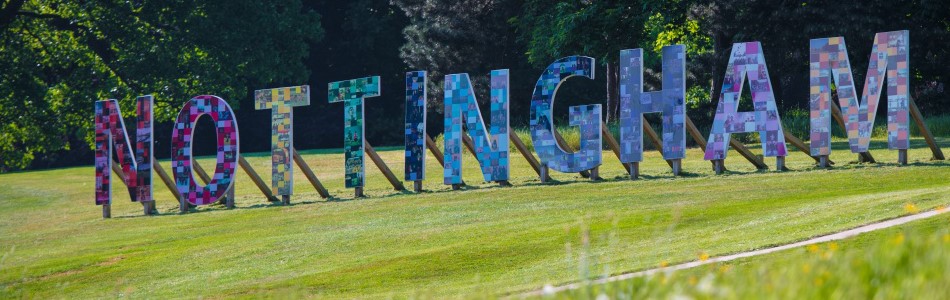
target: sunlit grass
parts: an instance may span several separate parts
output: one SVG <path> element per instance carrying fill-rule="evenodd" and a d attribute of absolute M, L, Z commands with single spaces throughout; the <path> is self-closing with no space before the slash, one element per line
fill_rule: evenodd
<path fill-rule="evenodd" d="M 943 215 L 840 241 L 812 245 L 732 262 L 711 264 L 687 270 L 683 270 L 582 288 L 545 297 L 553 298 L 592 299 L 605 296 L 612 299 L 677 298 L 700 299 L 947 299 L 950 295 L 947 275 L 950 271 L 950 217 Z"/>
<path fill-rule="evenodd" d="M 796 151 L 786 160 L 791 172 L 758 171 L 735 152 L 728 154 L 726 175 L 716 177 L 698 149 L 690 149 L 683 163 L 684 176 L 674 178 L 656 151 L 648 152 L 641 167 L 644 180 L 630 181 L 614 155 L 605 151 L 600 183 L 573 174 L 553 173 L 553 183 L 542 185 L 520 154 L 512 152 L 512 188 L 484 182 L 471 155 L 464 156 L 466 188 L 457 192 L 442 184 L 440 167 L 430 155 L 424 193 L 396 192 L 368 161 L 366 199 L 353 199 L 352 190 L 343 188 L 343 153 L 338 150 L 304 150 L 302 155 L 334 196 L 329 202 L 321 198 L 298 171 L 292 206 L 268 204 L 243 172 L 237 178 L 237 210 L 208 205 L 186 215 L 177 215 L 177 204 L 164 186 L 156 182 L 159 216 L 146 217 L 121 188 L 114 189 L 113 219 L 101 220 L 101 211 L 93 203 L 93 168 L 83 167 L 0 175 L 0 296 L 44 298 L 250 296 L 317 294 L 332 298 L 431 297 L 499 295 L 588 278 L 697 259 L 703 253 L 714 256 L 794 241 L 904 214 L 908 202 L 921 211 L 949 203 L 948 162 L 930 160 L 931 155 L 921 139 L 913 139 L 909 167 L 896 166 L 896 151 L 885 150 L 884 141 L 874 140 L 872 152 L 881 164 L 862 164 L 839 142 L 831 158 L 838 164 L 831 170 L 816 169 L 812 159 Z M 381 156 L 397 174 L 401 174 L 403 151 L 399 148 L 379 148 Z M 244 155 L 269 184 L 270 165 L 268 153 Z M 211 167 L 211 158 L 201 158 L 200 163 Z M 946 148 L 948 139 L 938 140 Z"/>

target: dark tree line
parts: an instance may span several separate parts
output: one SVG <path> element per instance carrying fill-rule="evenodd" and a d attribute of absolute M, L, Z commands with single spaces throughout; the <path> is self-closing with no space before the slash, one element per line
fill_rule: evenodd
<path fill-rule="evenodd" d="M 844 35 L 848 45 L 856 80 L 863 81 L 874 32 L 911 30 L 912 95 L 927 114 L 949 113 L 946 91 L 950 67 L 950 2 L 939 0 L 894 1 L 662 0 L 631 1 L 471 0 L 363 0 L 343 1 L 321 0 L 90 1 L 4 0 L 0 6 L 0 171 L 82 164 L 91 162 L 92 104 L 99 99 L 118 98 L 125 116 L 134 116 L 133 98 L 146 93 L 156 97 L 156 156 L 166 158 L 171 121 L 184 101 L 197 94 L 215 94 L 226 98 L 237 110 L 244 152 L 268 151 L 270 112 L 254 110 L 250 99 L 254 89 L 304 84 L 313 86 L 311 106 L 295 109 L 296 147 L 304 149 L 342 146 L 342 106 L 328 104 L 321 89 L 329 82 L 375 75 L 382 76 L 383 96 L 366 100 L 367 139 L 375 145 L 399 145 L 402 141 L 404 72 L 415 70 L 429 70 L 430 135 L 440 134 L 443 75 L 470 72 L 480 103 L 488 103 L 488 71 L 495 69 L 511 69 L 511 116 L 513 127 L 527 124 L 529 97 L 540 72 L 551 61 L 567 55 L 587 55 L 599 60 L 594 80 L 570 80 L 559 94 L 555 118 L 566 118 L 566 107 L 585 103 L 604 103 L 608 122 L 617 118 L 618 53 L 621 49 L 645 48 L 647 89 L 660 89 L 660 48 L 670 44 L 686 44 L 688 59 L 687 100 L 692 118 L 702 127 L 710 122 L 727 59 L 733 42 L 762 41 L 780 110 L 808 110 L 808 39 Z M 197 154 L 211 154 L 214 146 L 198 144 Z M 211 126 L 200 125 L 198 135 L 214 135 Z"/>

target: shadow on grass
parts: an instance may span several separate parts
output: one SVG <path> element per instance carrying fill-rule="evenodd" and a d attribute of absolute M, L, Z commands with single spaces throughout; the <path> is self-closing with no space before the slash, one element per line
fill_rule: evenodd
<path fill-rule="evenodd" d="M 573 184 L 595 184 L 605 182 L 618 182 L 671 179 L 692 179 L 712 177 L 749 175 L 776 172 L 773 165 L 770 169 L 743 171 L 737 171 L 726 169 L 722 175 L 717 175 L 693 172 L 683 170 L 677 177 L 668 172 L 662 172 L 655 174 L 640 174 L 638 180 L 631 180 L 629 176 L 625 174 L 595 180 L 583 179 L 558 180 L 553 178 L 543 184 L 536 178 L 517 183 L 516 187 L 558 186 Z M 332 196 L 326 199 L 297 201 L 287 205 L 276 202 L 261 203 L 233 208 L 239 210 L 321 204 L 344 203 L 360 200 L 371 200 L 397 198 L 405 196 L 446 194 L 461 191 L 476 191 L 502 189 L 514 187 L 505 185 L 464 185 L 458 190 L 445 189 L 427 190 L 416 192 L 406 190 L 398 191 L 358 198 Z M 815 163 L 810 166 L 784 170 L 780 173 L 796 173 L 820 171 L 831 171 L 873 169 L 901 167 L 945 167 L 950 166 L 950 161 L 927 159 L 914 161 L 902 166 L 895 161 L 882 161 L 878 159 L 876 163 L 859 162 L 856 153 L 853 160 L 845 161 L 839 160 L 829 167 L 821 168 Z M 176 208 L 159 212 L 152 215 L 137 215 L 117 216 L 113 218 L 128 218 L 157 217 L 182 214 Z M 188 210 L 187 214 L 229 210 L 220 204 L 215 204 L 202 208 L 192 208 Z M 837 151 L 850 151 L 848 141 L 832 141 L 832 148 Z M 872 141 L 870 147 L 874 152 L 885 151 L 887 147 L 887 141 Z M 911 141 L 910 149 L 927 149 L 930 147 L 921 139 L 915 139 Z M 300 152 L 307 154 L 317 154 L 336 153 L 338 149 L 329 150 L 309 150 Z M 947 140 L 943 138 L 938 138 L 938 143 L 943 144 Z M 255 153 L 254 156 L 265 156 L 269 153 Z M 753 143 L 748 147 L 756 147 Z M 803 155 L 799 153 L 794 155 Z"/>

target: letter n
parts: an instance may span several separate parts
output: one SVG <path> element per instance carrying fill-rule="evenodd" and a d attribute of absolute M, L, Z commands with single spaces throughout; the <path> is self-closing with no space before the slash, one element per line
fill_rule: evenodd
<path fill-rule="evenodd" d="M 503 181 L 509 179 L 509 149 L 508 145 L 509 117 L 508 99 L 509 95 L 509 71 L 505 69 L 491 71 L 491 117 L 491 132 L 486 128 L 472 88 L 468 74 L 454 74 L 445 76 L 444 89 L 444 184 L 462 184 L 462 170 L 461 161 L 463 137 L 463 130 L 467 129 L 474 143 L 475 154 L 479 162 L 485 181 Z"/>
<path fill-rule="evenodd" d="M 137 112 L 136 133 L 134 137 L 135 147 L 133 152 L 132 143 L 127 134 L 125 125 L 117 101 L 113 99 L 95 102 L 95 152 L 96 186 L 96 205 L 111 204 L 111 186 L 113 182 L 111 175 L 113 146 L 123 171 L 128 178 L 123 178 L 129 191 L 131 200 L 141 202 L 152 202 L 152 176 L 151 178 L 153 143 L 153 117 L 152 113 L 153 97 L 149 95 L 136 98 Z"/>

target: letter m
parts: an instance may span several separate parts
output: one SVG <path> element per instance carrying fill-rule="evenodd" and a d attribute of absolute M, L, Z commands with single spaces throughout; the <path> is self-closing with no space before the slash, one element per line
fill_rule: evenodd
<path fill-rule="evenodd" d="M 859 102 L 857 97 L 846 45 L 843 37 L 812 39 L 810 43 L 810 89 L 811 155 L 830 155 L 831 109 L 831 84 L 835 84 L 846 128 L 849 143 L 852 153 L 867 153 L 878 105 L 884 85 L 884 79 L 887 77 L 888 149 L 908 149 L 909 142 L 909 31 L 876 33 L 873 43 L 862 95 Z"/>

